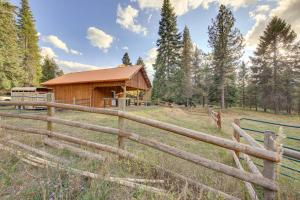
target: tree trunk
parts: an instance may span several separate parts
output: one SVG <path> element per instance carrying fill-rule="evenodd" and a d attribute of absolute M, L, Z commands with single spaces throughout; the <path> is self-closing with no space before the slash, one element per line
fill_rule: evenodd
<path fill-rule="evenodd" d="M 222 76 L 221 87 L 221 109 L 224 109 L 225 107 L 225 91 L 224 80 Z"/>

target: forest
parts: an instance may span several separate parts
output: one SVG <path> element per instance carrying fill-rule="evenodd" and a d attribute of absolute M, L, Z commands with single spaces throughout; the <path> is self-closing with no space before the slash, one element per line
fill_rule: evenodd
<path fill-rule="evenodd" d="M 228 7 L 221 5 L 217 15 L 208 28 L 209 39 L 208 42 L 211 52 L 207 53 L 194 46 L 187 25 L 181 34 L 177 27 L 176 16 L 169 0 L 165 0 L 161 12 L 161 19 L 159 23 L 159 38 L 157 41 L 158 55 L 154 67 L 156 71 L 154 76 L 152 98 L 173 102 L 181 104 L 189 101 L 193 101 L 204 105 L 209 104 L 214 105 L 218 105 L 222 108 L 236 106 L 252 108 L 256 110 L 261 109 L 277 113 L 284 112 L 290 114 L 294 111 L 300 113 L 300 84 L 299 80 L 300 76 L 300 67 L 299 63 L 300 59 L 300 44 L 296 34 L 293 30 L 293 27 L 284 20 L 275 16 L 271 19 L 266 28 L 261 33 L 260 39 L 253 56 L 250 57 L 250 62 L 245 63 L 241 60 L 244 52 L 244 41 L 243 36 L 235 25 L 235 19 L 232 12 Z"/>

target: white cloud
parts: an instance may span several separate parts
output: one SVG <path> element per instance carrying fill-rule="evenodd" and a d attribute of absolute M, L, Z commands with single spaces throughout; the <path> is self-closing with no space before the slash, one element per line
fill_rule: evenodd
<path fill-rule="evenodd" d="M 50 35 L 48 36 L 43 36 L 42 39 L 44 42 L 52 44 L 55 47 L 63 50 L 67 53 L 69 53 L 69 50 L 66 44 L 67 43 L 65 43 L 56 36 L 54 35 Z"/>
<path fill-rule="evenodd" d="M 241 7 L 245 7 L 252 4 L 254 4 L 259 0 L 219 0 L 219 2 L 218 0 L 219 4 L 224 4 L 224 5 L 233 7 L 235 10 Z"/>
<path fill-rule="evenodd" d="M 146 68 L 147 68 L 147 72 L 151 81 L 153 80 L 154 72 L 155 72 L 153 68 L 153 63 L 154 65 L 157 55 L 157 48 L 152 48 L 147 51 L 145 61 L 144 60 L 145 64 Z"/>
<path fill-rule="evenodd" d="M 260 36 L 263 32 L 263 31 L 267 25 L 268 21 L 267 20 L 267 16 L 263 14 L 259 14 L 255 16 L 254 15 L 255 22 L 254 26 L 249 30 L 245 36 L 246 48 L 254 50 L 255 49 Z"/>
<path fill-rule="evenodd" d="M 43 42 L 51 44 L 55 47 L 63 50 L 67 53 L 73 54 L 76 55 L 82 55 L 82 53 L 80 53 L 80 52 L 73 49 L 70 49 L 65 42 L 64 42 L 56 36 L 54 35 L 49 35 L 47 36 L 42 36 L 42 41 L 45 41 Z M 41 35 L 40 33 L 39 35 Z"/>
<path fill-rule="evenodd" d="M 246 43 L 246 47 L 249 49 L 254 49 L 259 41 L 259 37 L 262 35 L 264 30 L 272 17 L 275 16 L 282 18 L 292 25 L 292 28 L 299 36 L 300 32 L 300 14 L 299 10 L 300 6 L 300 1 L 298 0 L 278 0 L 277 4 L 275 8 L 271 10 L 270 9 L 267 5 L 260 5 L 253 11 L 249 13 L 250 17 L 254 19 L 255 23 L 252 28 L 248 31 L 245 37 Z"/>
<path fill-rule="evenodd" d="M 120 4 L 119 3 L 117 10 L 117 18 L 116 22 L 122 26 L 122 27 L 135 33 L 142 33 L 145 35 L 147 35 L 147 29 L 141 25 L 137 23 L 136 17 L 137 19 L 139 12 L 139 11 L 129 5 L 126 7 L 122 8 Z"/>
<path fill-rule="evenodd" d="M 99 67 L 92 65 L 82 63 L 71 61 L 62 60 L 58 59 L 58 57 L 52 49 L 53 48 L 47 47 L 42 47 L 41 50 L 41 55 L 44 59 L 47 55 L 50 58 L 54 59 L 55 61 L 58 65 L 65 73 L 72 72 L 83 71 L 90 70 L 99 69 Z"/>
<path fill-rule="evenodd" d="M 63 60 L 55 59 L 56 62 L 59 66 L 65 72 L 74 72 L 81 71 L 92 70 L 99 69 L 99 67 L 93 65 L 85 64 L 77 62 L 71 61 L 67 61 Z"/>
<path fill-rule="evenodd" d="M 56 58 L 57 56 L 53 50 L 49 47 L 42 47 L 41 50 L 41 55 L 44 59 L 45 57 L 52 58 Z"/>
<path fill-rule="evenodd" d="M 70 53 L 76 55 L 82 55 L 82 53 L 73 49 L 70 49 Z"/>
<path fill-rule="evenodd" d="M 130 49 L 126 46 L 122 47 L 123 50 L 128 51 Z"/>
<path fill-rule="evenodd" d="M 113 37 L 110 35 L 99 29 L 95 27 L 89 27 L 87 31 L 87 39 L 89 39 L 91 44 L 95 47 L 97 47 L 105 52 L 110 48 L 113 41 Z"/>
<path fill-rule="evenodd" d="M 222 4 L 233 7 L 234 9 L 238 9 L 238 8 L 247 6 L 256 2 L 258 1 L 256 0 L 171 0 L 171 3 L 175 10 L 176 14 L 180 16 L 185 14 L 191 10 L 198 9 L 196 8 L 201 7 L 205 9 L 208 9 L 211 4 Z M 137 0 L 138 3 L 141 9 L 145 9 L 147 8 L 159 10 L 162 6 L 163 0 Z"/>

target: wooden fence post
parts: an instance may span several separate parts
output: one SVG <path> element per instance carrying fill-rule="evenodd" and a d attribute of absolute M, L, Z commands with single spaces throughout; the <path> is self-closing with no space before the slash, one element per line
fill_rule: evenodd
<path fill-rule="evenodd" d="M 118 123 L 119 133 L 120 135 L 118 137 L 118 147 L 121 149 L 125 149 L 125 137 L 121 135 L 124 133 L 125 129 L 125 118 L 121 117 L 118 118 Z M 122 101 L 118 103 L 121 104 L 119 105 L 122 110 L 124 111 L 126 107 L 126 86 L 123 86 L 123 98 L 119 99 Z"/>
<path fill-rule="evenodd" d="M 120 136 L 123 134 L 124 134 L 125 128 L 125 119 L 123 117 L 119 117 L 118 120 L 119 135 L 120 134 L 118 137 L 118 147 L 121 149 L 125 149 L 125 140 L 124 136 Z"/>
<path fill-rule="evenodd" d="M 47 115 L 50 117 L 54 116 L 55 110 L 55 108 L 50 106 L 47 106 Z M 52 93 L 47 93 L 47 101 L 49 102 L 53 102 L 54 100 L 54 94 Z M 49 131 L 53 131 L 53 123 L 49 121 L 47 123 L 47 130 Z"/>
<path fill-rule="evenodd" d="M 238 132 L 234 129 L 233 137 L 234 135 L 234 138 L 238 141 L 236 142 L 240 142 L 240 136 L 239 132 Z M 238 119 L 234 119 L 234 123 L 240 127 L 240 120 Z M 236 154 L 239 158 L 239 151 L 235 151 Z"/>
<path fill-rule="evenodd" d="M 217 125 L 220 130 L 222 126 L 221 123 L 221 114 L 220 110 L 217 114 Z"/>
<path fill-rule="evenodd" d="M 270 179 L 275 180 L 276 176 L 276 163 L 271 161 L 265 160 L 264 161 L 263 176 Z M 276 153 L 276 143 L 275 145 L 276 136 L 274 132 L 269 131 L 265 131 L 264 134 L 264 147 L 268 150 L 275 151 Z M 275 191 L 267 190 L 269 189 L 264 189 L 264 200 L 274 200 L 275 198 Z"/>

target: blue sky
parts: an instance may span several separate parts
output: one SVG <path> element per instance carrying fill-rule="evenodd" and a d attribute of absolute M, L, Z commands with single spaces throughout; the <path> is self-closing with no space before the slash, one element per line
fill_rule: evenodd
<path fill-rule="evenodd" d="M 104 67 L 115 66 L 121 63 L 121 59 L 124 53 L 128 51 L 133 64 L 139 56 L 143 57 L 149 67 L 152 74 L 151 65 L 155 59 L 155 44 L 158 37 L 157 33 L 160 16 L 159 10 L 162 0 L 59 0 L 29 0 L 36 22 L 36 26 L 40 36 L 40 47 L 43 53 L 53 57 L 65 72 L 76 71 L 91 69 L 98 67 Z M 219 0 L 171 0 L 178 15 L 178 27 L 181 32 L 185 24 L 189 27 L 192 38 L 196 45 L 206 52 L 210 51 L 207 42 L 208 39 L 207 28 L 211 21 L 217 14 L 218 8 L 221 2 L 229 6 L 233 10 L 236 21 L 236 27 L 240 29 L 245 38 L 246 48 L 246 52 L 244 59 L 252 52 L 257 42 L 258 37 L 272 15 L 279 15 L 295 26 L 296 33 L 300 30 L 299 13 L 300 5 L 298 0 Z M 11 0 L 15 5 L 19 6 L 20 0 Z"/>

